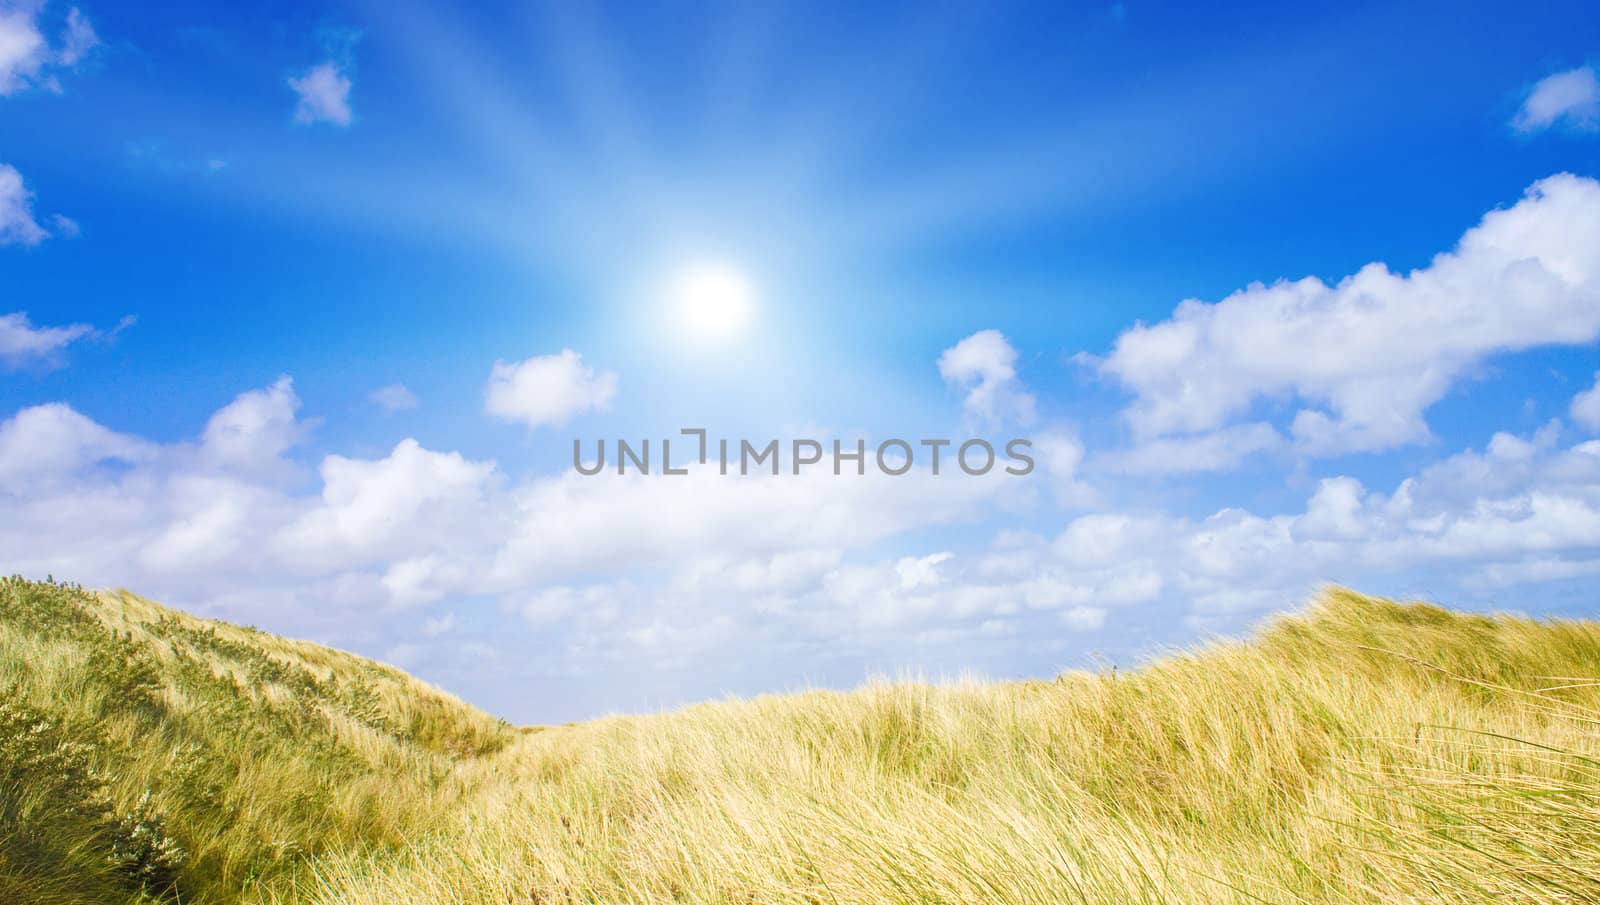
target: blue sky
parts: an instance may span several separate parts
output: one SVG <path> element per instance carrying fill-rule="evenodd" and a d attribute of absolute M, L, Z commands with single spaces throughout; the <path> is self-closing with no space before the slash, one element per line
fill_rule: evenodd
<path fill-rule="evenodd" d="M 545 722 L 897 673 L 1039 675 L 1243 630 L 1331 582 L 1473 608 L 1594 615 L 1593 576 L 1600 571 L 1600 88 L 1593 4 L 1350 4 L 1336 10 L 1167 4 L 501 4 L 149 5 L 0 1 L 0 502 L 0 569 L 132 589 L 171 604 L 387 658 L 517 721 Z M 1030 437 L 1040 465 L 1029 477 L 871 476 L 579 478 L 569 466 L 572 439 L 663 437 L 697 425 L 733 438 Z M 714 272 L 749 309 L 738 330 L 686 323 L 684 286 Z"/>

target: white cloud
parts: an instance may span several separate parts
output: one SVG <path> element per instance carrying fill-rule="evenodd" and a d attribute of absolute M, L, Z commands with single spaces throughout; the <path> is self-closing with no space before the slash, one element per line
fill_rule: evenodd
<path fill-rule="evenodd" d="M 58 93 L 61 89 L 57 72 L 74 68 L 99 42 L 92 26 L 76 7 L 68 11 L 57 48 L 51 47 L 44 34 L 40 19 L 45 6 L 44 0 L 21 0 L 0 5 L 0 96 L 10 95 L 34 86 Z"/>
<path fill-rule="evenodd" d="M 1595 373 L 1595 384 L 1587 390 L 1578 393 L 1573 399 L 1570 406 L 1570 415 L 1575 422 L 1591 432 L 1600 433 L 1600 370 Z"/>
<path fill-rule="evenodd" d="M 305 125 L 326 122 L 345 127 L 349 126 L 352 120 L 350 101 L 351 80 L 338 63 L 327 61 L 312 67 L 297 77 L 290 77 L 287 82 L 298 98 L 294 114 L 295 123 Z"/>
<path fill-rule="evenodd" d="M 201 437 L 199 452 L 202 462 L 209 467 L 261 474 L 280 470 L 282 454 L 301 439 L 306 427 L 295 419 L 301 402 L 294 392 L 291 378 L 283 375 L 269 388 L 242 393 L 210 418 Z"/>
<path fill-rule="evenodd" d="M 1104 607 L 1079 606 L 1064 611 L 1061 615 L 1061 623 L 1071 630 L 1084 632 L 1100 630 L 1104 625 L 1109 611 Z"/>
<path fill-rule="evenodd" d="M 943 352 L 938 360 L 939 373 L 947 383 L 966 392 L 964 407 L 967 413 L 988 421 L 1016 421 L 1027 424 L 1033 420 L 1035 399 L 1024 390 L 1015 370 L 1017 353 L 999 330 L 988 329 L 972 334 Z"/>
<path fill-rule="evenodd" d="M 1055 499 L 1062 510 L 1092 505 L 1097 497 L 1092 485 L 1082 479 L 1081 473 L 1086 455 L 1086 447 L 1076 435 L 1060 429 L 1054 429 L 1032 438 L 1036 466 L 1049 483 Z"/>
<path fill-rule="evenodd" d="M 1027 491 L 1026 483 L 999 473 L 971 480 L 936 477 L 920 467 L 898 478 L 875 472 L 841 481 L 825 470 L 775 476 L 721 476 L 715 464 L 689 467 L 687 475 L 668 477 L 607 472 L 590 477 L 572 473 L 528 482 L 516 491 L 514 525 L 495 555 L 492 581 L 507 587 L 608 570 L 623 562 L 631 568 L 689 568 L 710 558 L 728 569 L 751 560 L 796 553 L 823 555 L 787 565 L 825 564 L 840 551 L 858 548 L 901 533 L 962 521 L 992 504 L 1015 500 Z M 783 573 L 774 566 L 760 570 L 777 578 Z"/>
<path fill-rule="evenodd" d="M 714 684 L 733 674 L 696 669 L 710 650 L 742 651 L 767 686 L 822 676 L 853 683 L 867 664 L 975 664 L 1044 670 L 1068 663 L 1071 634 L 1106 631 L 1095 646 L 1190 615 L 1213 626 L 1237 627 L 1250 614 L 1294 604 L 1326 579 L 1396 593 L 1434 590 L 1465 603 L 1512 585 L 1593 575 L 1600 558 L 1600 439 L 1563 446 L 1559 423 L 1527 435 L 1497 434 L 1481 449 L 1448 458 L 1383 493 L 1343 475 L 1320 481 L 1301 505 L 1276 515 L 1227 508 L 1201 518 L 1146 511 L 1102 511 L 998 534 L 989 544 L 943 529 L 1024 510 L 1034 493 L 1026 480 L 933 477 L 723 476 L 699 466 L 683 477 L 564 474 L 513 481 L 494 464 L 404 441 L 377 458 L 324 455 L 308 482 L 275 481 L 306 428 L 290 380 L 238 396 L 209 420 L 193 443 L 158 444 L 117 433 L 60 404 L 25 409 L 0 426 L 0 572 L 53 573 L 94 584 L 131 586 L 177 605 L 331 640 L 363 638 L 374 652 L 420 637 L 478 639 L 447 614 L 416 621 L 373 618 L 385 608 L 488 600 L 503 617 L 539 630 L 518 640 L 531 670 L 593 679 L 640 662 L 661 670 L 676 664 Z M 431 641 L 408 652 L 419 665 L 456 663 Z"/>
<path fill-rule="evenodd" d="M 56 234 L 64 238 L 77 238 L 81 232 L 81 227 L 75 220 L 60 214 L 53 214 L 49 219 L 55 230 Z"/>
<path fill-rule="evenodd" d="M 407 388 L 401 384 L 392 384 L 373 391 L 368 397 L 371 402 L 389 412 L 394 412 L 415 409 L 419 403 L 417 397 Z"/>
<path fill-rule="evenodd" d="M 1463 236 L 1455 251 L 1438 255 L 1429 266 L 1401 275 L 1375 263 L 1331 286 L 1315 278 L 1248 287 L 1217 303 L 1185 300 L 1168 320 L 1125 330 L 1099 367 L 1137 395 L 1124 415 L 1140 439 L 1217 430 L 1263 401 L 1291 400 L 1299 405 L 1289 428 L 1298 450 L 1311 455 L 1390 448 L 1429 437 L 1423 413 L 1478 363 L 1494 354 L 1545 345 L 1588 343 L 1600 332 L 1600 214 L 1600 182 L 1563 173 L 1540 181 L 1512 208 L 1492 211 Z"/>
<path fill-rule="evenodd" d="M 1229 426 L 1208 433 L 1175 437 L 1161 437 L 1149 440 L 1129 450 L 1109 454 L 1105 457 L 1110 470 L 1132 474 L 1165 474 L 1211 472 L 1231 470 L 1253 455 L 1283 447 L 1284 441 L 1280 434 L 1267 423 L 1254 422 Z"/>
<path fill-rule="evenodd" d="M 938 570 L 940 564 L 952 558 L 955 554 L 948 552 L 941 552 L 922 557 L 904 557 L 895 564 L 895 570 L 899 576 L 901 590 L 911 590 L 937 586 L 945 580 Z"/>
<path fill-rule="evenodd" d="M 69 10 L 60 48 L 57 54 L 57 59 L 62 66 L 75 67 L 94 48 L 101 42 L 88 19 L 81 14 L 80 10 L 75 7 Z"/>
<path fill-rule="evenodd" d="M 555 355 L 533 357 L 520 362 L 496 362 L 486 388 L 485 409 L 491 415 L 509 421 L 519 421 L 533 427 L 561 425 L 575 415 L 590 411 L 602 411 L 608 408 L 617 391 L 618 377 L 614 372 L 595 370 L 583 364 L 579 354 L 568 348 Z"/>
<path fill-rule="evenodd" d="M 97 334 L 94 328 L 86 324 L 76 324 L 58 327 L 34 326 L 24 311 L 0 316 L 0 366 L 15 368 L 38 362 L 51 363 L 59 353 L 74 341 Z"/>
<path fill-rule="evenodd" d="M 420 630 L 423 635 L 430 637 L 435 637 L 449 633 L 455 630 L 457 626 L 457 621 L 453 613 L 446 613 L 442 615 L 425 620 Z"/>
<path fill-rule="evenodd" d="M 51 235 L 35 219 L 32 208 L 32 193 L 27 189 L 19 172 L 10 165 L 0 164 L 0 245 L 15 244 L 30 246 L 37 245 Z"/>
<path fill-rule="evenodd" d="M 64 404 L 52 403 L 24 409 L 0 425 L 0 489 L 13 493 L 41 489 L 72 478 L 88 467 L 107 460 L 138 462 L 150 457 L 153 447 L 135 438 L 108 430 Z"/>
<path fill-rule="evenodd" d="M 287 559 L 303 563 L 332 563 L 352 566 L 448 552 L 454 539 L 478 537 L 483 525 L 484 499 L 496 475 L 494 462 L 472 462 L 457 453 L 439 453 L 422 448 L 414 439 L 405 439 L 383 460 L 359 460 L 331 454 L 323 459 L 320 469 L 322 484 L 321 499 L 278 533 L 274 543 Z M 384 577 L 387 586 L 417 600 L 426 596 L 423 589 L 438 567 L 437 560 L 419 559 Z"/>
<path fill-rule="evenodd" d="M 1600 83 L 1593 66 L 1584 66 L 1547 76 L 1534 85 L 1512 121 L 1513 128 L 1522 133 L 1540 132 L 1559 124 L 1581 131 L 1594 131 L 1600 128 Z"/>

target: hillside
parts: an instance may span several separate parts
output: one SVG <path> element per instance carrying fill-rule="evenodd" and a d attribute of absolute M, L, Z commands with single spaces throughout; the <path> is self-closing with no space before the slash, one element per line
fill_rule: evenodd
<path fill-rule="evenodd" d="M 1271 623 L 1248 641 L 1215 644 L 1129 672 L 1067 673 L 1052 681 L 953 684 L 889 683 L 700 705 L 671 713 L 519 733 L 389 668 L 340 653 L 175 614 L 136 598 L 11 580 L 0 588 L 0 684 L 7 688 L 0 734 L 0 902 L 135 902 L 135 889 L 183 901 L 347 905 L 590 902 L 798 903 L 1183 903 L 1600 902 L 1600 624 L 1474 616 L 1331 591 L 1312 609 Z M 103 798 L 90 771 L 110 779 Z"/>
<path fill-rule="evenodd" d="M 125 593 L 92 594 L 76 587 L 0 579 L 0 902 L 116 904 L 155 896 L 186 902 L 233 902 L 292 877 L 308 858 L 333 846 L 385 847 L 424 830 L 471 786 L 463 766 L 506 745 L 515 733 L 492 718 L 390 667 L 330 649 L 178 613 Z"/>

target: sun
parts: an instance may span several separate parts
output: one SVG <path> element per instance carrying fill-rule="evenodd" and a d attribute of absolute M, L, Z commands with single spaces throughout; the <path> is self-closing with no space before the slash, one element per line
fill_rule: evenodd
<path fill-rule="evenodd" d="M 752 280 L 738 268 L 722 262 L 704 262 L 685 267 L 675 274 L 669 283 L 668 296 L 676 317 L 689 333 L 704 339 L 726 339 L 741 333 L 755 314 L 756 289 Z"/>

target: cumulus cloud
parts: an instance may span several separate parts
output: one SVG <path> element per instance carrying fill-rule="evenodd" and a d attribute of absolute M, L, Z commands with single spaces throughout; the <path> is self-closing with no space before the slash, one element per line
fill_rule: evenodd
<path fill-rule="evenodd" d="M 496 554 L 491 576 L 503 586 L 540 582 L 615 568 L 619 562 L 634 568 L 692 567 L 710 562 L 734 569 L 734 564 L 804 553 L 809 558 L 789 560 L 787 567 L 826 566 L 841 552 L 913 530 L 957 522 L 1000 500 L 1014 500 L 1028 491 L 1025 483 L 998 473 L 972 480 L 940 478 L 919 467 L 898 478 L 875 472 L 843 482 L 822 468 L 799 475 L 724 476 L 714 464 L 689 467 L 686 475 L 670 477 L 607 473 L 589 477 L 571 473 L 526 483 L 513 496 L 516 510 L 510 530 Z M 777 582 L 784 576 L 776 567 L 760 570 Z"/>
<path fill-rule="evenodd" d="M 24 409 L 0 425 L 0 489 L 13 493 L 56 486 L 90 466 L 110 460 L 129 463 L 147 460 L 152 454 L 153 446 L 133 437 L 108 430 L 64 404 L 54 403 Z"/>
<path fill-rule="evenodd" d="M 1437 256 L 1429 266 L 1401 275 L 1376 262 L 1331 286 L 1316 278 L 1249 287 L 1213 304 L 1191 299 L 1180 304 L 1169 320 L 1125 330 L 1099 368 L 1136 394 L 1124 415 L 1140 439 L 1208 432 L 1226 426 L 1263 401 L 1291 400 L 1297 406 L 1288 430 L 1298 451 L 1313 455 L 1384 449 L 1425 440 L 1430 434 L 1423 415 L 1460 378 L 1489 356 L 1543 345 L 1588 343 L 1600 335 L 1600 242 L 1600 182 L 1563 173 L 1540 181 L 1513 207 L 1492 211 L 1449 252 Z M 1263 446 L 1267 435 L 1257 430 L 1254 445 Z"/>
<path fill-rule="evenodd" d="M 939 373 L 949 385 L 965 392 L 964 407 L 967 413 L 987 421 L 1014 420 L 1023 423 L 1031 422 L 1034 414 L 1035 398 L 1024 390 L 1015 370 L 1017 353 L 999 330 L 988 329 L 972 334 L 943 352 L 938 360 Z"/>
<path fill-rule="evenodd" d="M 1594 433 L 1600 433 L 1600 372 L 1596 372 L 1594 386 L 1576 395 L 1570 403 L 1570 415 L 1576 423 Z"/>
<path fill-rule="evenodd" d="M 297 96 L 293 122 L 303 125 L 325 122 L 347 128 L 353 119 L 350 103 L 351 80 L 340 64 L 330 60 L 313 66 L 299 75 L 290 77 L 286 83 Z"/>
<path fill-rule="evenodd" d="M 490 415 L 504 420 L 521 422 L 533 427 L 561 425 L 574 416 L 589 411 L 605 411 L 617 392 L 618 376 L 613 372 L 596 370 L 583 364 L 580 355 L 569 348 L 553 355 L 537 356 L 518 362 L 495 362 L 485 391 L 485 409 Z"/>
<path fill-rule="evenodd" d="M 1583 66 L 1548 76 L 1535 84 L 1528 94 L 1512 121 L 1512 128 L 1525 134 L 1544 131 L 1554 126 L 1563 125 L 1574 130 L 1590 132 L 1600 129 L 1600 83 L 1593 66 Z"/>
<path fill-rule="evenodd" d="M 279 533 L 276 542 L 286 559 L 302 563 L 323 562 L 348 567 L 440 554 L 450 549 L 452 538 L 475 536 L 480 528 L 486 495 L 496 476 L 493 462 L 472 462 L 457 453 L 443 453 L 426 450 L 412 438 L 401 441 L 386 458 L 368 461 L 329 454 L 321 464 L 322 493 L 319 500 Z M 430 564 L 425 560 L 408 560 L 410 572 L 391 573 L 390 584 L 417 596 L 427 576 L 424 572 Z"/>
<path fill-rule="evenodd" d="M 58 75 L 74 68 L 100 43 L 89 20 L 76 8 L 69 9 L 55 46 L 46 38 L 41 20 L 46 4 L 40 0 L 20 0 L 0 4 L 0 96 L 15 94 L 30 87 L 40 87 L 53 92 L 62 91 Z"/>
<path fill-rule="evenodd" d="M 282 454 L 302 438 L 305 427 L 295 416 L 301 404 L 289 376 L 282 376 L 270 387 L 241 394 L 209 419 L 201 436 L 198 455 L 207 467 L 259 474 L 275 471 L 282 462 Z"/>
<path fill-rule="evenodd" d="M 369 394 L 368 399 L 374 404 L 388 412 L 395 412 L 414 409 L 418 406 L 419 402 L 416 396 L 402 384 L 393 384 L 378 389 Z"/>
<path fill-rule="evenodd" d="M 826 597 L 827 586 L 848 584 L 846 555 L 864 555 L 884 539 L 980 517 L 993 506 L 1025 496 L 1025 483 L 1002 475 L 970 480 L 872 474 L 845 482 L 829 475 L 722 477 L 707 465 L 681 477 L 555 475 L 514 481 L 492 462 L 427 448 L 408 438 L 378 457 L 324 455 L 309 475 L 289 458 L 308 431 L 291 380 L 241 393 L 206 421 L 193 440 L 160 444 L 117 433 L 61 403 L 25 409 L 0 428 L 0 547 L 4 572 L 64 575 L 94 586 L 129 586 L 179 606 L 378 653 L 407 644 L 416 664 L 477 669 L 437 646 L 416 622 L 381 618 L 384 611 L 486 599 L 519 623 L 548 627 L 538 669 L 585 676 L 648 650 L 651 669 L 688 668 L 719 644 L 751 644 L 771 626 L 791 626 L 791 644 L 822 645 L 825 638 L 909 625 L 920 631 L 961 617 L 938 611 L 950 601 L 964 614 L 983 611 L 941 577 L 947 554 L 898 555 L 881 563 L 889 583 L 875 612 L 852 612 Z M 938 595 L 929 613 L 896 603 L 900 596 Z"/>
<path fill-rule="evenodd" d="M 76 340 L 96 335 L 97 331 L 88 324 L 47 327 L 34 325 L 24 311 L 0 315 L 0 366 L 13 369 L 30 364 L 55 362 L 60 352 Z"/>

